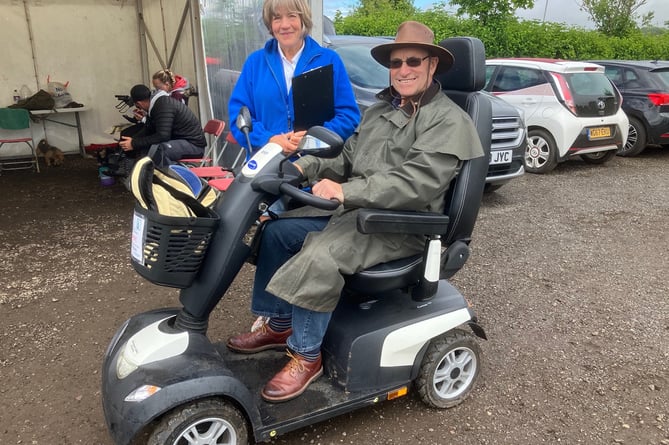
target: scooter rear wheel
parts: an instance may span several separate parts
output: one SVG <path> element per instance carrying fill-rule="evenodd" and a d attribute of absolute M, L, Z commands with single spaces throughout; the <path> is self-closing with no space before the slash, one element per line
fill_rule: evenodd
<path fill-rule="evenodd" d="M 429 406 L 440 409 L 453 407 L 459 404 L 467 397 L 474 387 L 479 375 L 482 362 L 480 347 L 474 337 L 469 333 L 460 329 L 454 329 L 432 340 L 424 357 L 415 383 L 422 400 Z"/>
<path fill-rule="evenodd" d="M 248 429 L 245 417 L 233 406 L 223 400 L 213 399 L 208 399 L 183 405 L 173 410 L 163 417 L 152 432 L 147 442 L 148 445 L 248 445 Z"/>

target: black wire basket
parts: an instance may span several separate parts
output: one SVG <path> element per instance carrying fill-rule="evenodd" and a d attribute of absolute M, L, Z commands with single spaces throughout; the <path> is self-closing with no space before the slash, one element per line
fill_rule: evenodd
<path fill-rule="evenodd" d="M 136 205 L 133 218 L 131 261 L 134 268 L 140 275 L 155 284 L 170 287 L 185 288 L 191 285 L 198 273 L 201 265 L 206 255 L 209 243 L 219 221 L 218 216 L 212 212 L 210 217 L 179 217 L 163 215 Z"/>

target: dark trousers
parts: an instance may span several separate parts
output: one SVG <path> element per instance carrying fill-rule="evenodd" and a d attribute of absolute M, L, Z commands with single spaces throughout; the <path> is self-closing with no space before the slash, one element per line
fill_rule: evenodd
<path fill-rule="evenodd" d="M 319 350 L 331 316 L 331 312 L 318 312 L 305 309 L 287 302 L 264 290 L 274 274 L 283 264 L 300 251 L 308 233 L 323 230 L 328 223 L 329 217 L 309 217 L 307 218 L 288 218 L 269 221 L 263 232 L 254 282 L 252 301 L 252 310 L 254 314 L 267 317 L 291 319 L 293 332 L 287 341 L 288 347 L 299 354 Z"/>

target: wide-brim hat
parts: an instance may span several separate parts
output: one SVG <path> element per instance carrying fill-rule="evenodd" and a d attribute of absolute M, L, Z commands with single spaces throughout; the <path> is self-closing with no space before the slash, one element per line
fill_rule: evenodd
<path fill-rule="evenodd" d="M 453 65 L 454 58 L 451 52 L 444 48 L 434 44 L 434 34 L 432 30 L 424 24 L 414 21 L 406 21 L 399 25 L 395 39 L 392 43 L 382 44 L 372 48 L 371 53 L 372 57 L 379 63 L 389 69 L 390 55 L 393 50 L 401 48 L 422 48 L 428 51 L 431 56 L 435 56 L 440 59 L 435 73 L 442 73 L 448 70 Z"/>

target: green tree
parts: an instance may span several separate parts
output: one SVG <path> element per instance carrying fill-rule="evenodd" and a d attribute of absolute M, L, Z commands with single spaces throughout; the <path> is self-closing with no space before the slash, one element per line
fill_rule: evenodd
<path fill-rule="evenodd" d="M 516 10 L 520 8 L 532 8 L 534 5 L 534 0 L 450 0 L 450 4 L 458 6 L 457 14 L 461 16 L 466 14 L 478 20 L 483 24 L 502 21 L 513 17 Z"/>
<path fill-rule="evenodd" d="M 353 10 L 353 14 L 358 14 L 367 16 L 380 14 L 380 12 L 385 13 L 391 11 L 395 13 L 412 15 L 419 10 L 414 5 L 412 0 L 361 0 L 359 6 Z"/>
<path fill-rule="evenodd" d="M 605 35 L 612 36 L 623 37 L 639 29 L 637 21 L 641 22 L 642 27 L 648 26 L 654 17 L 654 13 L 650 12 L 642 15 L 637 12 L 640 7 L 645 5 L 648 0 L 581 0 L 581 8 L 588 14 L 595 24 L 596 28 Z"/>

